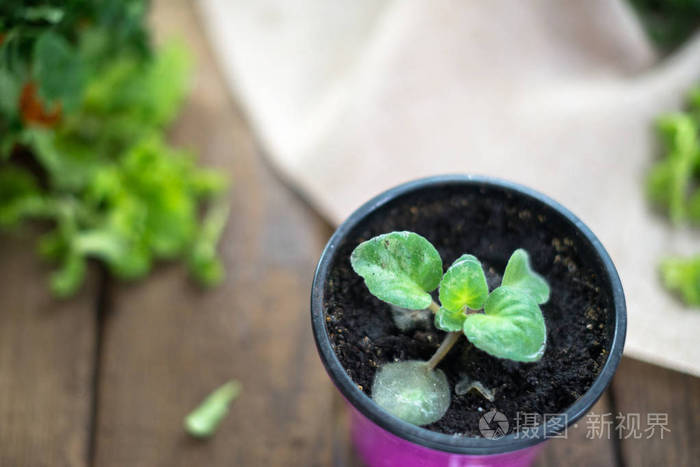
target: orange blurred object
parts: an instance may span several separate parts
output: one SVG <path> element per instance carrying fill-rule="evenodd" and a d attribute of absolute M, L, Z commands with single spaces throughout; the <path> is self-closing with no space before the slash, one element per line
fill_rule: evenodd
<path fill-rule="evenodd" d="M 61 118 L 61 102 L 56 102 L 49 108 L 41 101 L 38 95 L 36 82 L 30 81 L 24 85 L 20 97 L 19 103 L 20 111 L 23 121 L 27 124 L 37 124 L 45 126 L 52 126 Z"/>

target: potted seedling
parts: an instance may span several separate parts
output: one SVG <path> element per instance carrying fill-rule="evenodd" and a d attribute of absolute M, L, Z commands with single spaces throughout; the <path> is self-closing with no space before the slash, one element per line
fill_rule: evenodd
<path fill-rule="evenodd" d="M 560 433 L 588 411 L 609 384 L 621 356 L 626 326 L 624 295 L 615 268 L 599 241 L 572 213 L 545 196 L 515 184 L 482 177 L 441 176 L 406 184 L 379 195 L 355 212 L 334 234 L 321 257 L 312 288 L 312 321 L 318 350 L 330 376 L 351 408 L 352 437 L 359 454 L 368 465 L 529 465 L 538 447 L 547 437 Z M 538 423 L 528 426 L 526 436 L 518 429 L 523 414 L 536 415 Z"/>
<path fill-rule="evenodd" d="M 428 361 L 411 360 L 387 363 L 378 368 L 371 389 L 372 399 L 391 414 L 416 425 L 425 425 L 438 421 L 448 409 L 451 398 L 451 390 L 445 374 L 436 367 L 463 335 L 476 347 L 495 357 L 524 362 L 533 362 L 542 359 L 546 343 L 546 330 L 544 318 L 538 305 L 547 301 L 550 293 L 547 282 L 531 269 L 527 252 L 519 248 L 513 253 L 506 267 L 501 285 L 489 293 L 486 277 L 481 264 L 473 255 L 463 254 L 443 273 L 442 259 L 436 249 L 427 239 L 413 232 L 395 232 L 377 236 L 359 245 L 351 254 L 351 264 L 356 273 L 363 277 L 370 292 L 380 300 L 399 308 L 394 311 L 395 316 L 409 313 L 413 310 L 427 310 L 435 314 L 435 327 L 446 332 L 445 338 Z M 468 388 L 478 390 L 487 400 L 493 400 L 493 391 L 467 376 L 459 383 L 470 381 Z M 429 293 L 439 288 L 439 306 Z M 396 318 L 404 321 L 412 318 Z"/>

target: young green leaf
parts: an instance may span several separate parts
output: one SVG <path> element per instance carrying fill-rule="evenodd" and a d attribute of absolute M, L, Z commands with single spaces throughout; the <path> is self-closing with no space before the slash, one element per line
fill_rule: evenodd
<path fill-rule="evenodd" d="M 228 412 L 230 403 L 239 395 L 243 386 L 236 380 L 231 380 L 211 393 L 196 409 L 186 416 L 184 423 L 185 430 L 192 436 L 200 438 L 204 438 L 212 436 L 215 432 L 218 426 Z"/>
<path fill-rule="evenodd" d="M 480 262 L 472 255 L 464 254 L 452 264 L 444 275 L 440 283 L 439 295 L 439 299 L 443 307 L 452 312 L 457 313 L 463 310 L 465 306 L 474 310 L 481 309 L 488 295 L 488 287 L 483 269 Z"/>
<path fill-rule="evenodd" d="M 436 328 L 440 329 L 447 332 L 457 332 L 462 330 L 466 315 L 461 311 L 453 312 L 443 307 L 442 306 L 435 315 L 434 323 Z"/>
<path fill-rule="evenodd" d="M 533 271 L 530 265 L 529 256 L 525 250 L 521 249 L 517 249 L 511 256 L 505 270 L 501 285 L 521 290 L 531 296 L 537 304 L 542 304 L 547 302 L 550 294 L 550 290 L 546 281 L 538 274 Z"/>
<path fill-rule="evenodd" d="M 438 252 L 430 242 L 423 237 L 413 232 L 393 232 L 375 237 L 358 245 L 351 255 L 351 264 L 355 272 L 363 278 L 370 292 L 382 301 L 404 308 L 413 309 L 426 309 L 432 302 L 430 292 L 438 287 L 442 274 L 442 262 Z"/>
<path fill-rule="evenodd" d="M 515 361 L 528 362 L 538 361 L 544 353 L 546 340 L 546 327 L 541 311 L 533 298 L 521 288 L 515 288 L 507 286 L 501 286 L 493 291 L 486 300 L 483 314 L 471 314 L 466 317 L 463 328 L 465 334 L 469 341 L 478 348 L 496 357 L 510 359 Z"/>
<path fill-rule="evenodd" d="M 449 407 L 451 398 L 449 385 L 445 374 L 440 370 L 430 370 L 423 361 L 404 361 L 386 364 L 376 373 L 372 388 L 372 399 L 381 407 L 393 415 L 405 421 L 419 426 L 432 423 L 442 418 Z"/>

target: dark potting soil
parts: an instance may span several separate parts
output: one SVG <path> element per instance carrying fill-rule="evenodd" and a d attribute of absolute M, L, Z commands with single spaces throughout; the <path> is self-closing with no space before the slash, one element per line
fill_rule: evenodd
<path fill-rule="evenodd" d="M 428 360 L 445 335 L 432 327 L 402 333 L 393 323 L 390 307 L 370 294 L 363 281 L 350 267 L 349 254 L 360 242 L 382 233 L 401 230 L 413 231 L 426 237 L 439 250 L 445 269 L 463 253 L 473 254 L 482 261 L 491 291 L 499 285 L 506 262 L 514 250 L 521 247 L 529 252 L 534 269 L 546 278 L 552 288 L 549 302 L 541 306 L 547 326 L 547 347 L 542 359 L 535 363 L 521 363 L 495 358 L 481 351 L 462 338 L 438 367 L 445 372 L 453 390 L 450 408 L 442 419 L 425 427 L 438 432 L 479 437 L 478 420 L 485 411 L 495 409 L 505 414 L 512 423 L 524 413 L 552 414 L 563 412 L 588 390 L 606 360 L 611 338 L 613 318 L 608 285 L 600 275 L 603 266 L 598 263 L 588 242 L 554 211 L 528 198 L 515 197 L 500 189 L 489 187 L 460 188 L 450 187 L 421 193 L 405 195 L 376 212 L 346 237 L 346 241 L 339 246 L 328 276 L 324 296 L 327 329 L 335 352 L 351 378 L 367 395 L 371 395 L 371 385 L 376 371 L 383 363 L 401 360 Z M 454 393 L 455 384 L 466 376 L 495 391 L 495 399 L 492 403 L 473 391 L 461 396 Z"/>

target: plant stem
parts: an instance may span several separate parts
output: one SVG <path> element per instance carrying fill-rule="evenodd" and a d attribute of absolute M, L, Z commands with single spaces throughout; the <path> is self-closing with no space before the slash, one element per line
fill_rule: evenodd
<path fill-rule="evenodd" d="M 428 308 L 431 312 L 436 313 L 439 311 L 440 307 L 435 301 L 432 301 Z"/>
<path fill-rule="evenodd" d="M 447 354 L 455 344 L 459 338 L 462 334 L 462 332 L 449 332 L 435 353 L 426 364 L 429 370 L 433 370 Z"/>

